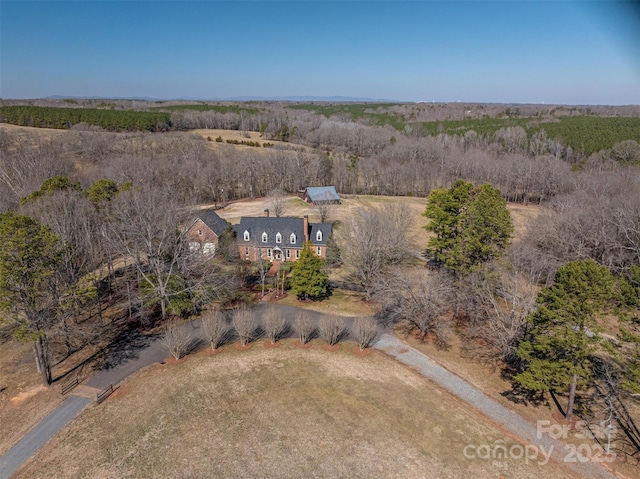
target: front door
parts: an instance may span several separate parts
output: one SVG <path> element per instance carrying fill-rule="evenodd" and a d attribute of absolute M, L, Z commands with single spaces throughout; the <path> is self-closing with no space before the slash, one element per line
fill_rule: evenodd
<path fill-rule="evenodd" d="M 274 252 L 274 260 L 277 261 L 281 261 L 282 259 L 282 251 L 278 249 L 275 249 Z"/>

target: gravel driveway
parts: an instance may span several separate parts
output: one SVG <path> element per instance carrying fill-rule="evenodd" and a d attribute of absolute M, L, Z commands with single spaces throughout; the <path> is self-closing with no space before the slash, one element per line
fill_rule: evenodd
<path fill-rule="evenodd" d="M 552 451 L 551 457 L 558 463 L 565 464 L 568 468 L 586 478 L 617 479 L 617 476 L 593 462 L 581 462 L 576 458 L 573 449 L 543 433 L 539 434 L 537 428 L 518 415 L 496 401 L 488 397 L 464 380 L 444 368 L 424 354 L 412 348 L 394 336 L 384 333 L 373 347 L 409 366 L 436 383 L 456 397 L 464 401 L 525 444 L 539 447 L 544 452 Z"/>

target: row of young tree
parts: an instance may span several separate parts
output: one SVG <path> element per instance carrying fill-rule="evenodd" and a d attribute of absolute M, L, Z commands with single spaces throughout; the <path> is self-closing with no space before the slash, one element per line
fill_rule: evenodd
<path fill-rule="evenodd" d="M 214 352 L 224 345 L 236 339 L 242 348 L 263 337 L 272 345 L 276 345 L 281 339 L 293 336 L 297 338 L 300 345 L 306 345 L 315 338 L 323 340 L 330 346 L 334 346 L 349 336 L 355 341 L 361 351 L 371 346 L 378 334 L 378 324 L 374 318 L 365 316 L 354 317 L 350 328 L 343 317 L 333 314 L 322 315 L 318 321 L 305 311 L 298 312 L 293 322 L 289 322 L 274 306 L 268 307 L 260 320 L 250 308 L 243 306 L 230 311 L 225 311 L 215 308 L 203 314 L 200 319 L 204 337 Z M 163 342 L 173 357 L 179 359 L 190 352 L 198 341 L 193 335 L 193 326 L 186 322 L 172 321 L 165 324 L 162 337 Z"/>

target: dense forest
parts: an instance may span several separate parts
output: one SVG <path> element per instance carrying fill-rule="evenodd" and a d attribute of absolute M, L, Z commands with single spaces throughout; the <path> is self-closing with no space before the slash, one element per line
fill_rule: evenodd
<path fill-rule="evenodd" d="M 206 103 L 75 100 L 40 100 L 24 106 L 4 101 L 0 113 L 5 122 L 68 129 L 39 135 L 18 128 L 0 128 L 0 211 L 5 228 L 19 228 L 42 240 L 59 266 L 56 297 L 65 299 L 61 305 L 43 304 L 59 337 L 67 339 L 79 310 L 106 294 L 94 272 L 107 264 L 109 279 L 114 256 L 132 259 L 124 293 L 139 311 L 154 303 L 162 316 L 187 314 L 208 301 L 232 296 L 244 269 L 195 261 L 176 240 L 176 231 L 186 220 L 187 206 L 266 195 L 277 189 L 291 194 L 309 185 L 335 185 L 339 193 L 424 197 L 442 200 L 442 207 L 425 211 L 429 218 L 446 218 L 452 205 L 460 212 L 476 211 L 477 217 L 465 240 L 485 244 L 473 231 L 486 227 L 491 211 L 506 202 L 537 205 L 537 217 L 511 246 L 502 241 L 499 252 L 457 271 L 439 247 L 433 255 L 453 273 L 440 276 L 422 271 L 407 273 L 396 268 L 406 254 L 402 233 L 408 220 L 396 211 L 364 212 L 336 236 L 376 226 L 374 232 L 390 231 L 385 263 L 355 279 L 384 310 L 398 314 L 414 297 L 430 298 L 428 303 L 414 305 L 407 317 L 423 317 L 423 338 L 429 331 L 446 341 L 443 317 L 417 316 L 416 311 L 438 311 L 442 304 L 453 306 L 470 344 L 483 345 L 477 354 L 518 373 L 520 383 L 535 390 L 556 389 L 523 369 L 548 355 L 531 334 L 547 335 L 561 317 L 571 321 L 571 310 L 590 318 L 608 315 L 616 339 L 603 348 L 593 342 L 584 345 L 583 368 L 561 383 L 583 391 L 596 388 L 599 405 L 631 400 L 640 390 L 640 320 L 640 107 L 569 107 L 542 105 L 398 104 Z M 192 133 L 191 129 L 226 129 L 259 133 L 260 143 L 272 142 L 269 148 L 235 145 Z M 593 291 L 594 304 L 582 300 L 576 285 L 593 277 L 603 287 Z M 627 447 L 640 449 L 640 434 L 630 426 Z M 359 252 L 343 250 L 343 266 L 353 268 Z M 439 299 L 412 290 L 420 285 L 424 291 L 443 291 Z M 491 203 L 476 204 L 473 200 L 484 195 Z M 579 327 L 595 331 L 595 320 Z M 542 304 L 546 313 L 532 314 Z M 36 279 L 49 285 L 46 275 Z"/>

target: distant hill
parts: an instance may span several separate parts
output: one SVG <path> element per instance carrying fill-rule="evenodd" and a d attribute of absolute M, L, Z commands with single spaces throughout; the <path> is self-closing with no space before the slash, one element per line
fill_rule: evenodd
<path fill-rule="evenodd" d="M 88 97 L 61 95 L 51 95 L 44 99 L 56 100 L 73 99 L 79 100 L 83 99 L 92 100 L 129 100 L 152 101 L 280 101 L 303 102 L 356 102 L 360 103 L 381 102 L 399 102 L 395 100 L 340 96 L 280 96 L 276 97 L 256 96 L 249 96 L 201 98 L 191 97 L 173 98 L 135 97 L 114 97 L 92 96 Z"/>

